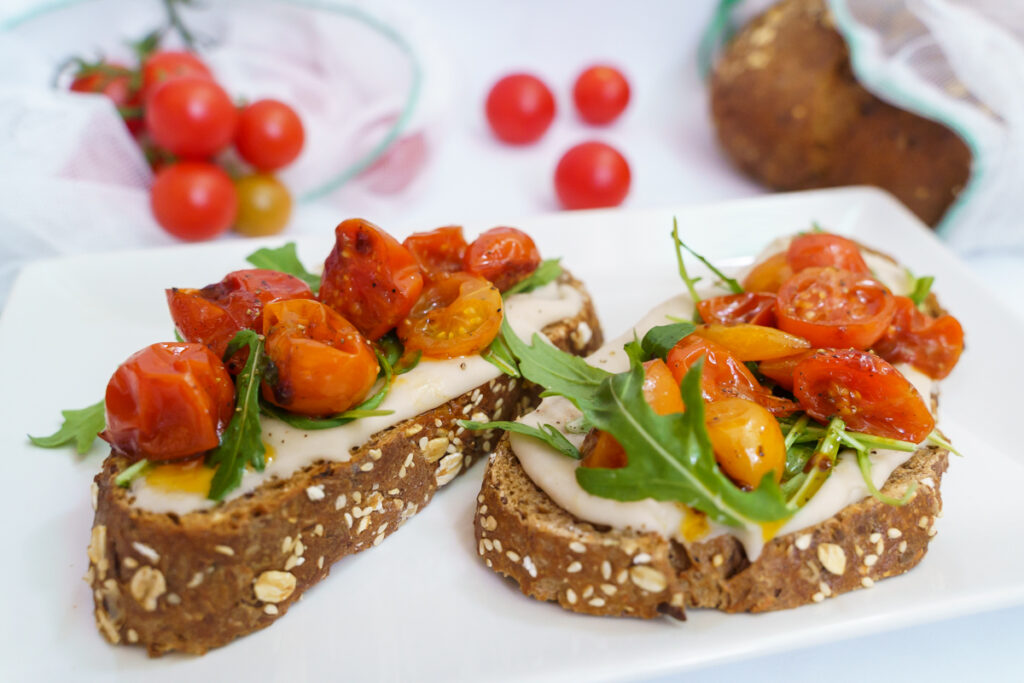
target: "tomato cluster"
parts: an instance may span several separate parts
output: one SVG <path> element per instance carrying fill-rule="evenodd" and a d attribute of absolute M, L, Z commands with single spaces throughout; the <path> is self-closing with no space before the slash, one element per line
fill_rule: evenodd
<path fill-rule="evenodd" d="M 69 88 L 74 91 L 106 94 L 116 105 L 130 131 L 142 145 L 157 173 L 151 189 L 151 208 L 158 223 L 170 233 L 184 240 L 203 240 L 217 236 L 232 227 L 243 235 L 270 235 L 283 229 L 291 214 L 291 197 L 286 187 L 271 174 L 296 160 L 304 144 L 304 127 L 294 109 L 279 100 L 263 99 L 239 107 L 216 81 L 209 67 L 192 52 L 160 50 L 144 55 L 136 68 L 104 61 L 94 64 L 81 63 Z M 231 147 L 252 172 L 237 173 L 235 178 L 213 160 Z"/>

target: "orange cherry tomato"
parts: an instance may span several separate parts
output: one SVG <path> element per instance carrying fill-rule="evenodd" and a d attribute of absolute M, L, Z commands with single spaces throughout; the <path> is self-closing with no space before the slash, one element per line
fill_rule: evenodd
<path fill-rule="evenodd" d="M 871 353 L 854 349 L 844 349 L 815 354 L 799 363 L 794 370 L 794 394 L 805 412 L 824 423 L 834 416 L 841 417 L 850 430 L 917 443 L 921 442 L 934 430 L 935 422 L 925 401 L 911 383 L 888 362 Z"/>
<path fill-rule="evenodd" d="M 756 361 L 786 357 L 810 348 L 810 344 L 803 339 L 774 328 L 745 323 L 731 325 L 712 324 L 697 326 L 694 334 L 717 343 L 725 348 L 740 361 Z"/>
<path fill-rule="evenodd" d="M 336 245 L 326 259 L 319 299 L 338 312 L 358 328 L 360 332 L 370 340 L 376 340 L 393 328 L 408 314 L 419 297 L 423 287 L 423 278 L 414 256 L 393 237 L 374 224 L 362 219 L 349 219 L 336 226 Z"/>
<path fill-rule="evenodd" d="M 463 270 L 473 275 L 489 280 L 501 291 L 505 291 L 531 274 L 541 262 L 540 254 L 533 240 L 523 231 L 510 227 L 497 227 L 486 231 L 479 236 L 466 249 L 463 260 Z"/>
<path fill-rule="evenodd" d="M 793 271 L 788 262 L 786 252 L 780 252 L 755 265 L 742 282 L 742 287 L 748 292 L 759 292 L 774 293 L 778 291 L 782 284 L 792 277 Z"/>
<path fill-rule="evenodd" d="M 372 347 L 351 323 L 330 308 L 311 298 L 271 302 L 264 308 L 263 331 L 266 338 L 266 352 L 276 371 L 276 379 L 273 384 L 265 380 L 262 385 L 262 394 L 267 401 L 293 412 L 306 415 L 321 416 L 344 412 L 364 399 L 375 383 L 380 368 Z"/>
<path fill-rule="evenodd" d="M 235 387 L 222 362 L 207 347 L 197 343 L 157 343 L 136 352 L 117 368 L 107 386 L 105 397 L 106 428 L 100 435 L 115 451 L 133 459 L 177 460 L 191 457 L 217 447 L 221 433 L 231 418 L 235 405 Z"/>
<path fill-rule="evenodd" d="M 667 363 L 677 383 L 681 382 L 688 370 L 701 358 L 705 358 L 701 380 L 702 394 L 705 401 L 712 402 L 732 397 L 745 398 L 759 403 L 775 415 L 788 415 L 797 408 L 792 401 L 772 395 L 769 391 L 759 384 L 750 371 L 738 358 L 719 344 L 692 334 L 680 340 L 667 354 Z"/>
<path fill-rule="evenodd" d="M 798 363 L 814 354 L 818 350 L 810 350 L 789 356 L 761 361 L 758 366 L 759 373 L 774 381 L 780 386 L 788 391 L 793 392 L 793 373 Z"/>
<path fill-rule="evenodd" d="M 811 267 L 803 270 L 787 281 L 779 291 L 776 312 L 779 329 L 804 338 L 816 347 L 867 349 L 878 340 L 888 327 L 895 310 L 895 299 L 884 286 L 869 277 L 830 267 Z"/>
<path fill-rule="evenodd" d="M 441 274 L 461 271 L 467 246 L 461 226 L 445 226 L 431 231 L 412 234 L 404 240 L 403 245 L 413 256 L 426 277 L 430 278 Z"/>
<path fill-rule="evenodd" d="M 810 267 L 824 267 L 829 266 L 859 274 L 870 276 L 871 272 L 866 264 L 856 243 L 843 237 L 827 233 L 806 233 L 797 236 L 792 241 L 787 252 L 787 260 L 794 273 Z"/>
<path fill-rule="evenodd" d="M 964 346 L 964 332 L 957 319 L 947 314 L 935 318 L 918 310 L 911 299 L 901 296 L 896 298 L 896 311 L 888 328 L 881 338 L 874 344 L 873 349 L 883 358 L 892 363 L 907 362 L 933 379 L 945 379 L 957 363 Z"/>
<path fill-rule="evenodd" d="M 704 299 L 697 303 L 698 311 L 705 322 L 723 324 L 748 323 L 756 325 L 775 326 L 775 309 L 776 297 L 773 293 L 751 291 L 738 294 L 725 295 Z"/>
<path fill-rule="evenodd" d="M 776 482 L 780 481 L 785 468 L 786 450 L 783 436 L 779 424 L 769 411 L 755 402 L 740 398 L 728 398 L 705 405 L 705 421 L 716 460 L 724 472 L 745 489 L 756 489 L 766 474 L 771 472 Z"/>
<path fill-rule="evenodd" d="M 498 334 L 502 319 L 502 298 L 496 287 L 486 280 L 463 272 L 439 276 L 427 285 L 411 311 L 398 325 L 397 332 L 407 352 L 419 350 L 427 357 L 446 358 L 477 354 L 486 348 Z"/>

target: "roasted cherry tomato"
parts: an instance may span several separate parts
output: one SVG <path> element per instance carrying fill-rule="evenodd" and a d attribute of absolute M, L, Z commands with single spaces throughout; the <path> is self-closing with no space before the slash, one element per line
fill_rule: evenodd
<path fill-rule="evenodd" d="M 273 235 L 282 231 L 286 226 L 291 215 L 292 200 L 287 188 L 276 177 L 266 174 L 254 174 L 239 178 L 235 183 L 238 201 L 238 211 L 233 227 L 234 231 L 249 237 Z"/>
<path fill-rule="evenodd" d="M 740 398 L 729 398 L 705 404 L 705 421 L 716 460 L 723 471 L 732 479 L 745 489 L 756 489 L 766 474 L 771 472 L 776 482 L 780 481 L 785 468 L 786 450 L 783 436 L 778 422 L 767 409 L 755 402 Z"/>
<path fill-rule="evenodd" d="M 794 394 L 805 411 L 817 420 L 825 422 L 834 416 L 841 417 L 850 430 L 917 443 L 921 442 L 934 430 L 935 422 L 924 399 L 907 379 L 888 362 L 871 353 L 852 349 L 844 349 L 815 354 L 799 363 L 794 370 Z"/>
<path fill-rule="evenodd" d="M 431 231 L 412 234 L 404 240 L 403 245 L 413 256 L 426 277 L 431 278 L 441 274 L 453 273 L 461 270 L 467 246 L 461 226 L 445 226 Z"/>
<path fill-rule="evenodd" d="M 154 52 L 146 58 L 142 66 L 142 93 L 144 98 L 151 94 L 163 82 L 177 78 L 188 76 L 213 79 L 212 74 L 207 66 L 195 55 L 189 52 L 168 50 Z"/>
<path fill-rule="evenodd" d="M 231 141 L 234 135 L 238 116 L 235 107 L 227 93 L 218 84 L 206 77 L 184 76 L 167 81 L 158 87 L 148 96 L 145 114 L 146 126 L 154 141 L 161 147 L 183 159 L 204 160 L 213 156 L 225 148 Z"/>
<path fill-rule="evenodd" d="M 314 295 L 306 283 L 293 276 L 276 271 L 261 269 L 250 269 L 231 272 L 220 282 L 198 289 L 175 288 L 166 290 L 168 305 L 178 333 L 187 341 L 204 343 L 221 359 L 228 345 L 237 332 L 243 329 L 262 331 L 263 326 L 262 317 L 264 306 L 272 301 L 286 299 L 312 299 Z M 248 352 L 242 351 L 231 359 L 230 368 L 235 372 L 240 371 Z"/>
<path fill-rule="evenodd" d="M 216 447 L 222 430 L 230 420 L 235 408 L 235 389 L 230 376 L 219 358 L 206 347 L 197 343 L 158 343 L 147 347 L 129 357 L 113 374 L 105 393 L 106 428 L 100 435 L 118 452 L 132 459 L 175 460 L 191 457 Z"/>
<path fill-rule="evenodd" d="M 484 232 L 467 247 L 463 259 L 463 270 L 468 273 L 489 280 L 501 291 L 505 291 L 531 274 L 541 262 L 540 254 L 533 240 L 523 231 L 509 227 L 496 227 Z"/>
<path fill-rule="evenodd" d="M 907 362 L 933 379 L 945 379 L 957 363 L 964 346 L 964 332 L 957 319 L 947 314 L 935 318 L 918 310 L 911 298 L 899 296 L 895 298 L 896 311 L 888 328 L 881 338 L 874 344 L 873 349 L 883 358 L 892 363 Z"/>
<path fill-rule="evenodd" d="M 888 327 L 895 309 L 894 298 L 883 285 L 866 276 L 830 267 L 811 267 L 803 270 L 788 280 L 779 290 L 776 312 L 779 329 L 804 338 L 816 347 L 867 349 L 878 340 Z"/>
<path fill-rule="evenodd" d="M 500 329 L 502 318 L 502 298 L 497 288 L 487 280 L 464 273 L 453 273 L 438 276 L 425 286 L 419 299 L 405 318 L 398 324 L 397 333 L 407 352 L 419 350 L 427 357 L 446 358 L 476 354 L 484 350 L 493 340 Z"/>
<path fill-rule="evenodd" d="M 611 66 L 598 65 L 586 69 L 576 80 L 573 91 L 573 96 L 578 112 L 584 121 L 591 124 L 600 125 L 609 123 L 616 119 L 627 107 L 630 97 L 629 83 L 621 71 Z"/>
<path fill-rule="evenodd" d="M 413 255 L 390 235 L 375 225 L 362 219 L 348 219 L 336 227 L 336 244 L 326 260 L 319 297 L 321 301 L 343 315 L 367 338 L 375 340 L 384 335 L 409 313 L 423 289 L 423 278 Z"/>
<path fill-rule="evenodd" d="M 313 299 L 294 299 L 268 303 L 263 311 L 263 330 L 266 340 L 266 352 L 275 370 L 273 384 L 264 379 L 261 392 L 267 401 L 293 412 L 313 416 L 331 415 L 345 411 L 363 400 L 375 383 L 380 367 L 372 347 L 351 323 L 330 308 Z"/>
<path fill-rule="evenodd" d="M 780 386 L 788 391 L 792 392 L 793 386 L 793 373 L 798 363 L 814 354 L 817 350 L 808 350 L 791 356 L 761 361 L 758 366 L 759 373 L 774 381 Z"/>
<path fill-rule="evenodd" d="M 827 233 L 804 233 L 793 239 L 787 252 L 787 260 L 794 273 L 810 267 L 824 267 L 829 266 L 859 274 L 870 275 L 871 271 L 866 264 L 856 243 L 843 237 Z"/>
<path fill-rule="evenodd" d="M 567 209 L 586 209 L 619 206 L 628 194 L 631 182 L 631 174 L 628 162 L 619 151 L 604 143 L 589 141 L 572 147 L 561 158 L 556 168 L 554 182 L 557 195 L 562 206 Z"/>
<path fill-rule="evenodd" d="M 732 324 L 741 323 L 769 326 L 775 326 L 775 315 L 774 310 L 776 299 L 775 294 L 751 291 L 738 294 L 724 295 L 701 300 L 697 305 L 698 312 L 706 323 Z"/>
<path fill-rule="evenodd" d="M 781 252 L 771 256 L 754 266 L 744 279 L 742 283 L 743 288 L 748 292 L 776 293 L 782 284 L 792 277 L 793 271 L 788 262 L 786 252 Z"/>
<path fill-rule="evenodd" d="M 691 334 L 681 340 L 667 355 L 667 364 L 677 382 L 681 382 L 688 370 L 701 358 L 705 358 L 701 380 L 702 394 L 705 401 L 711 402 L 731 397 L 745 398 L 757 402 L 775 415 L 789 415 L 797 407 L 793 402 L 773 395 L 759 384 L 748 368 L 735 356 L 719 344 L 696 335 Z"/>
<path fill-rule="evenodd" d="M 204 162 L 186 162 L 172 163 L 160 169 L 156 176 L 150 192 L 151 209 L 156 220 L 166 231 L 183 240 L 195 241 L 209 239 L 221 234 L 231 226 L 237 215 L 237 193 L 230 177 L 217 165 Z"/>
<path fill-rule="evenodd" d="M 504 142 L 512 144 L 527 144 L 538 140 L 546 131 L 554 118 L 556 107 L 554 97 L 545 83 L 533 75 L 520 73 L 509 75 L 501 79 L 493 86 L 488 95 L 485 106 L 487 119 L 494 134 Z"/>
<path fill-rule="evenodd" d="M 276 170 L 291 163 L 299 156 L 304 144 L 304 129 L 300 118 L 293 108 L 283 102 L 272 99 L 263 99 L 252 103 L 244 107 L 239 114 L 237 130 L 235 134 L 235 147 L 241 157 L 257 169 L 264 172 Z"/>
<path fill-rule="evenodd" d="M 757 361 L 785 357 L 810 348 L 810 344 L 803 339 L 774 328 L 746 323 L 740 323 L 732 325 L 713 324 L 697 326 L 694 334 L 717 343 L 726 349 L 741 361 Z"/>

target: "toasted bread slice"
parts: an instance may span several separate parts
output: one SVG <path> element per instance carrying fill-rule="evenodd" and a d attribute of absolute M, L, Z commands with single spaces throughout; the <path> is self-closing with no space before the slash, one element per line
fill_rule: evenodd
<path fill-rule="evenodd" d="M 345 462 L 317 462 L 283 480 L 272 480 L 252 492 L 211 509 L 180 515 L 149 512 L 133 506 L 129 490 L 117 486 L 113 479 L 130 463 L 112 454 L 95 479 L 94 504 L 96 511 L 89 551 L 89 568 L 86 579 L 94 591 L 96 625 L 109 642 L 144 645 L 152 656 L 175 651 L 199 654 L 274 623 L 311 586 L 326 576 L 337 559 L 377 545 L 428 504 L 436 491 L 493 449 L 499 434 L 463 430 L 455 421 L 481 412 L 490 419 L 513 419 L 537 401 L 538 388 L 503 375 L 436 408 L 377 433 Z M 546 327 L 544 332 L 559 348 L 583 355 L 599 347 L 602 338 L 595 311 L 581 284 L 565 273 L 562 280 L 583 292 L 584 308 L 574 317 Z"/>

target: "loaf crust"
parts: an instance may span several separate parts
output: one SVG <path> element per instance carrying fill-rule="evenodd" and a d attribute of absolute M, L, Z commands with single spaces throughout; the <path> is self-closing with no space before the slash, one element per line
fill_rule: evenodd
<path fill-rule="evenodd" d="M 214 508 L 181 515 L 152 513 L 132 506 L 130 490 L 117 487 L 113 479 L 129 464 L 124 458 L 111 454 L 94 480 L 93 497 L 96 512 L 88 551 L 90 563 L 86 579 L 93 591 L 97 626 L 108 642 L 144 645 L 152 657 L 171 651 L 199 654 L 274 623 L 308 588 L 326 576 L 335 560 L 377 545 L 430 502 L 436 491 L 493 449 L 499 435 L 490 431 L 466 431 L 455 423 L 460 418 L 513 419 L 537 402 L 538 388 L 504 375 L 439 407 L 376 434 L 346 462 L 316 462 L 284 480 L 271 480 L 252 492 Z M 549 326 L 543 331 L 557 346 L 573 353 L 587 354 L 602 344 L 601 330 L 591 301 L 580 283 L 565 273 L 562 279 L 584 293 L 584 306 L 576 317 Z"/>

